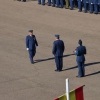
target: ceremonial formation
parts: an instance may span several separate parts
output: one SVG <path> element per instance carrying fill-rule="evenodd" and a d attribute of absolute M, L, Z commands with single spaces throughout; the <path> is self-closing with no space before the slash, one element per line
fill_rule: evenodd
<path fill-rule="evenodd" d="M 97 14 L 100 12 L 100 0 L 51 0 L 53 1 L 49 0 L 48 0 L 48 4 L 47 2 L 48 6 L 50 6 L 60 8 L 64 8 L 65 7 L 67 9 L 74 10 L 72 9 L 77 8 L 79 12 L 83 12 L 82 11 L 84 7 L 84 13 L 87 13 L 89 11 L 92 15 L 92 13 Z M 38 4 L 46 5 L 45 4 L 45 0 L 40 1 L 42 0 L 38 0 Z"/>
<path fill-rule="evenodd" d="M 63 8 L 73 10 L 75 8 L 79 9 L 78 10 L 78 12 L 82 12 L 83 11 L 85 13 L 89 12 L 90 14 L 95 13 L 93 14 L 98 14 L 100 11 L 100 0 L 48 0 L 48 2 L 47 2 L 44 0 L 38 0 L 38 4 L 40 5 L 41 3 L 43 6 L 47 4 L 49 6 L 60 8 Z M 16 0 L 19 1 L 26 2 L 26 0 Z"/>

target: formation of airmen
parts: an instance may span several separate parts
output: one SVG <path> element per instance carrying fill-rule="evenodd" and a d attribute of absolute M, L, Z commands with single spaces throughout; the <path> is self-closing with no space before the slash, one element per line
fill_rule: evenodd
<path fill-rule="evenodd" d="M 72 10 L 74 9 L 74 7 L 79 9 L 79 12 L 82 12 L 82 8 L 84 8 L 84 13 L 87 13 L 89 10 L 91 14 L 94 13 L 94 14 L 98 14 L 100 11 L 100 0 L 51 0 L 53 1 L 49 0 L 48 0 L 48 4 L 47 2 L 48 6 L 50 6 L 60 8 L 66 7 L 64 8 Z M 45 4 L 45 0 L 38 0 L 38 4 L 46 5 Z"/>
<path fill-rule="evenodd" d="M 66 10 L 67 9 L 73 10 L 74 8 L 78 8 L 79 9 L 78 12 L 82 12 L 82 8 L 84 8 L 84 13 L 87 13 L 89 10 L 90 14 L 95 13 L 93 14 L 98 14 L 100 11 L 100 0 L 48 0 L 47 5 L 50 6 L 60 8 L 64 8 L 64 6 Z M 45 1 L 47 0 L 38 0 L 38 4 L 40 5 L 40 4 L 44 5 L 47 3 Z M 16 0 L 19 1 L 25 2 L 28 0 Z"/>

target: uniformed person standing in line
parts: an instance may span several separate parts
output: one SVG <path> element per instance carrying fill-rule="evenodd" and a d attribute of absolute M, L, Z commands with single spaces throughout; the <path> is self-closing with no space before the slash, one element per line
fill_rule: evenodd
<path fill-rule="evenodd" d="M 48 0 L 48 6 L 51 6 L 51 0 Z"/>
<path fill-rule="evenodd" d="M 52 0 L 52 7 L 55 7 L 56 4 L 56 0 Z"/>
<path fill-rule="evenodd" d="M 33 57 L 35 56 L 36 52 L 36 46 L 38 46 L 38 45 L 35 35 L 33 35 L 33 30 L 29 30 L 29 34 L 30 35 L 26 36 L 26 47 L 29 53 L 30 61 L 33 65 L 34 62 Z"/>
<path fill-rule="evenodd" d="M 100 0 L 98 0 L 98 12 L 100 12 Z"/>
<path fill-rule="evenodd" d="M 84 6 L 84 13 L 87 13 L 89 4 L 89 0 L 83 0 Z"/>
<path fill-rule="evenodd" d="M 85 56 L 84 56 L 86 53 L 86 47 L 84 46 L 82 46 L 82 40 L 79 40 L 78 43 L 79 45 L 74 52 L 74 54 L 78 57 L 76 59 L 78 66 L 78 76 L 75 77 L 84 77 L 85 75 L 85 67 L 84 69 Z"/>
<path fill-rule="evenodd" d="M 42 1 L 42 5 L 45 5 L 45 0 L 40 1 L 42 0 L 38 0 L 38 4 L 40 5 Z"/>
<path fill-rule="evenodd" d="M 38 4 L 40 5 L 41 4 L 41 0 L 38 0 Z"/>
<path fill-rule="evenodd" d="M 66 4 L 65 5 L 65 9 L 69 9 L 69 0 L 65 0 Z"/>
<path fill-rule="evenodd" d="M 77 12 L 82 12 L 82 0 L 78 0 L 78 7 L 79 11 Z"/>
<path fill-rule="evenodd" d="M 61 40 L 60 39 L 59 35 L 55 35 L 55 40 L 53 44 L 53 46 L 52 53 L 53 53 L 55 57 L 56 69 L 55 71 L 59 71 L 58 72 L 62 70 L 63 66 L 63 55 L 65 47 L 64 46 L 64 42 Z"/>
<path fill-rule="evenodd" d="M 70 0 L 70 10 L 73 10 L 73 0 Z"/>
<path fill-rule="evenodd" d="M 89 0 L 90 10 L 90 14 L 92 14 L 94 10 L 93 9 L 94 3 L 93 5 L 94 1 L 93 0 Z"/>
<path fill-rule="evenodd" d="M 64 0 L 60 0 L 60 6 L 58 7 L 63 8 L 64 6 Z"/>
<path fill-rule="evenodd" d="M 45 0 L 42 0 L 42 5 L 45 5 Z"/>
<path fill-rule="evenodd" d="M 98 0 L 94 0 L 94 14 L 98 14 Z"/>
<path fill-rule="evenodd" d="M 75 0 L 73 2 L 75 8 L 79 7 L 78 6 L 78 2 L 79 1 Z"/>
<path fill-rule="evenodd" d="M 60 2 L 60 0 L 56 0 L 56 7 L 59 8 Z"/>

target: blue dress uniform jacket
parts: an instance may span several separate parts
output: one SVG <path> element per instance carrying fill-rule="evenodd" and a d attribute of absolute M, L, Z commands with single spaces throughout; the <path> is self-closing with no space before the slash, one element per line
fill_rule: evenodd
<path fill-rule="evenodd" d="M 26 38 L 26 48 L 29 48 L 29 50 L 35 50 L 36 49 L 36 45 L 37 47 L 38 45 L 35 35 L 30 36 L 29 34 Z"/>
<path fill-rule="evenodd" d="M 78 66 L 78 75 L 79 77 L 83 77 L 85 74 L 84 64 L 85 60 L 85 56 L 84 56 L 86 53 L 86 47 L 84 46 L 79 46 L 76 48 L 76 52 L 77 58 L 76 59 Z"/>
<path fill-rule="evenodd" d="M 84 62 L 85 61 L 85 57 L 84 54 L 86 54 L 86 50 L 85 46 L 78 46 L 76 49 L 77 54 L 77 58 L 76 61 L 79 62 Z"/>
<path fill-rule="evenodd" d="M 61 40 L 56 40 L 55 42 L 54 40 L 53 47 L 52 53 L 54 54 L 55 57 L 55 60 L 57 71 L 61 71 L 63 66 L 63 54 L 65 47 L 64 46 L 64 42 Z"/>
<path fill-rule="evenodd" d="M 63 56 L 64 48 L 64 42 L 61 40 L 56 40 L 55 42 L 54 40 L 52 53 L 56 56 Z"/>
<path fill-rule="evenodd" d="M 36 52 L 36 46 L 38 46 L 38 45 L 35 35 L 30 36 L 29 34 L 27 37 L 26 35 L 26 48 L 29 48 L 28 53 L 29 51 L 30 62 L 33 63 L 34 62 L 33 57 L 35 56 Z"/>

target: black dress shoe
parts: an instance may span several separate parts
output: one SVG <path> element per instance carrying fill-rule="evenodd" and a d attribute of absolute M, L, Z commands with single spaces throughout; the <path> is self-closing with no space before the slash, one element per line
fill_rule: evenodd
<path fill-rule="evenodd" d="M 41 3 L 37 3 L 40 5 L 41 5 Z"/>
<path fill-rule="evenodd" d="M 52 5 L 52 7 L 55 7 L 55 5 Z"/>
<path fill-rule="evenodd" d="M 55 71 L 56 72 L 58 72 L 57 68 Z"/>
<path fill-rule="evenodd" d="M 93 12 L 90 12 L 90 14 L 93 14 Z"/>
<path fill-rule="evenodd" d="M 81 78 L 83 76 L 76 76 L 77 78 Z"/>
<path fill-rule="evenodd" d="M 80 9 L 78 12 L 82 12 Z"/>
<path fill-rule="evenodd" d="M 84 13 L 87 13 L 85 10 Z"/>
<path fill-rule="evenodd" d="M 73 10 L 71 7 L 70 10 Z"/>
<path fill-rule="evenodd" d="M 99 13 L 93 13 L 97 15 Z"/>
<path fill-rule="evenodd" d="M 34 62 L 31 62 L 31 64 L 34 64 Z"/>

